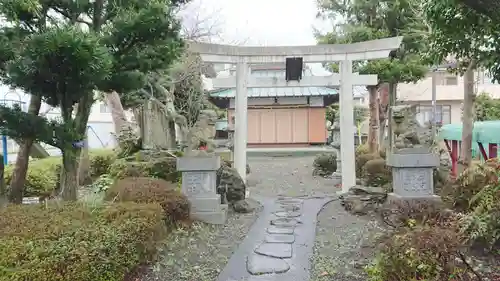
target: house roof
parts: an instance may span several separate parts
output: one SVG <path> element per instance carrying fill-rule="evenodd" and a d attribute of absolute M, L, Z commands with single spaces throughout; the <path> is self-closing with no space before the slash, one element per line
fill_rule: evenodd
<path fill-rule="evenodd" d="M 339 90 L 325 87 L 306 87 L 308 88 L 300 87 L 284 87 L 280 88 L 248 88 L 248 98 L 271 97 L 303 97 L 322 96 L 337 95 Z M 237 91 L 233 88 L 228 89 L 218 89 L 210 91 L 209 94 L 211 97 L 220 98 L 234 98 Z"/>

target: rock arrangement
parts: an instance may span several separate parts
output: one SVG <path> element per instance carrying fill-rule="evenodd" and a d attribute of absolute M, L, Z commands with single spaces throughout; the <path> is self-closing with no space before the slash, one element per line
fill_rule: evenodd
<path fill-rule="evenodd" d="M 247 258 L 247 271 L 252 275 L 277 274 L 282 274 L 288 272 L 291 265 L 286 260 L 292 258 L 292 247 L 295 242 L 295 229 L 301 226 L 302 223 L 299 217 L 302 215 L 303 200 L 299 199 L 279 199 L 276 201 L 278 208 L 274 213 L 275 218 L 270 220 L 265 236 L 262 242 Z"/>
<path fill-rule="evenodd" d="M 346 210 L 354 214 L 361 215 L 365 215 L 377 211 L 386 201 L 387 197 L 387 193 L 383 188 L 375 187 L 367 187 L 357 186 L 350 189 L 348 193 L 344 194 L 339 197 L 341 204 Z"/>
<path fill-rule="evenodd" d="M 223 204 L 228 204 L 235 211 L 241 213 L 247 213 L 253 211 L 254 207 L 245 200 L 246 192 L 246 186 L 243 180 L 236 169 L 232 167 L 231 163 L 227 162 L 223 162 L 221 166 L 217 171 L 217 193 L 221 195 L 221 199 Z M 247 165 L 247 172 L 249 172 L 249 168 Z"/>

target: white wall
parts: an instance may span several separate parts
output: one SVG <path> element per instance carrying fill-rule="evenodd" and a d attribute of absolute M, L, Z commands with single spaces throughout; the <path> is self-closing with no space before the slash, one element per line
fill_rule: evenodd
<path fill-rule="evenodd" d="M 88 127 L 89 125 L 88 136 L 89 148 L 93 149 L 102 148 L 112 148 L 116 146 L 116 142 L 113 134 L 114 132 L 114 127 L 110 110 L 109 109 L 104 102 L 98 101 L 93 106 L 89 118 Z M 12 105 L 21 103 L 21 107 L 26 111 L 30 100 L 30 95 L 28 95 L 19 90 L 12 90 L 8 87 L 4 85 L 0 85 L 0 104 Z M 52 108 L 46 104 L 42 104 L 40 112 L 45 113 L 47 118 L 52 119 L 60 118 L 60 110 L 57 108 Z M 14 160 L 19 146 L 13 141 L 9 139 L 8 143 L 9 161 Z M 50 154 L 55 155 L 59 155 L 60 153 L 59 149 L 44 145 Z M 132 115 L 129 111 L 126 116 L 130 119 Z"/>

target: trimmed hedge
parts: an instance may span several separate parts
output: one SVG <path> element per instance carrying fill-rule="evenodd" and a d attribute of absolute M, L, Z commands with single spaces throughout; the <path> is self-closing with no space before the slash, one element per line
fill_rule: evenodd
<path fill-rule="evenodd" d="M 179 190 L 176 183 L 169 182 L 163 179 L 142 177 L 132 177 L 118 180 L 106 191 L 104 199 L 108 201 L 145 203 L 159 203 L 162 207 L 165 213 L 166 222 L 171 224 L 184 223 L 189 223 L 190 219 L 190 203 L 185 195 L 182 194 Z"/>
<path fill-rule="evenodd" d="M 160 241 L 166 236 L 167 229 L 163 219 L 163 211 L 158 204 L 139 204 L 128 203 L 105 205 L 92 209 L 80 203 L 57 205 L 26 205 L 10 206 L 0 210 L 0 281 L 90 281 L 123 281 L 125 276 L 141 265 L 154 261 Z"/>
<path fill-rule="evenodd" d="M 57 185 L 62 162 L 61 157 L 57 156 L 40 159 L 31 160 L 28 167 L 24 195 L 28 197 L 35 196 L 40 196 L 51 192 Z M 116 153 L 112 150 L 106 149 L 90 150 L 89 152 L 91 177 L 96 178 L 103 174 L 106 174 L 109 170 L 110 165 L 116 160 Z M 7 185 L 10 185 L 14 165 L 7 165 L 5 168 L 5 180 Z"/>

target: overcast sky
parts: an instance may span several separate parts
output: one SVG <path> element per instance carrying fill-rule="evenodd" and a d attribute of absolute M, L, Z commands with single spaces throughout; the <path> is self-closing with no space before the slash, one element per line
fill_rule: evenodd
<path fill-rule="evenodd" d="M 317 8 L 316 5 L 316 0 L 195 0 L 190 4 L 191 21 L 194 14 L 203 14 L 200 18 L 205 19 L 212 16 L 211 22 L 217 21 L 223 40 L 230 43 L 237 42 L 243 42 L 247 45 L 259 45 L 263 46 L 280 45 L 311 45 L 316 43 L 313 34 L 313 26 L 322 30 L 330 30 L 331 24 L 316 19 Z"/>

